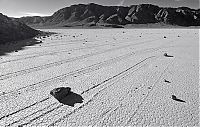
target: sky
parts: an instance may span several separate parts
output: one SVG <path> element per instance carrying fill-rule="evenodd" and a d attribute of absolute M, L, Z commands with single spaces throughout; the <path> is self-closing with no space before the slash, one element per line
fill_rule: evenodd
<path fill-rule="evenodd" d="M 31 16 L 47 16 L 51 15 L 58 10 L 65 7 L 75 4 L 80 4 L 80 3 L 84 4 L 91 3 L 95 3 L 103 5 L 122 5 L 126 6 L 144 3 L 149 3 L 160 6 L 165 7 L 177 7 L 184 6 L 196 9 L 199 8 L 199 0 L 0 0 L 0 13 L 2 13 L 10 17 L 14 17 Z"/>

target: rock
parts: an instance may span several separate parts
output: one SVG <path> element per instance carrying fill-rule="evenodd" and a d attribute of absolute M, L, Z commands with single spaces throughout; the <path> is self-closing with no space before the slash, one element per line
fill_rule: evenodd
<path fill-rule="evenodd" d="M 177 99 L 175 95 L 172 95 L 172 98 L 173 100 Z"/>
<path fill-rule="evenodd" d="M 172 56 L 171 56 L 166 53 L 164 53 L 164 56 L 167 57 L 174 57 Z"/>
<path fill-rule="evenodd" d="M 164 82 L 168 83 L 172 83 L 171 82 L 165 79 Z"/>
<path fill-rule="evenodd" d="M 172 95 L 172 99 L 179 102 L 186 102 L 183 100 L 179 99 L 174 95 Z"/>
<path fill-rule="evenodd" d="M 58 101 L 60 101 L 66 97 L 66 96 L 70 94 L 71 90 L 71 88 L 69 87 L 58 87 L 60 88 L 56 88 L 50 91 L 50 94 L 55 97 Z"/>

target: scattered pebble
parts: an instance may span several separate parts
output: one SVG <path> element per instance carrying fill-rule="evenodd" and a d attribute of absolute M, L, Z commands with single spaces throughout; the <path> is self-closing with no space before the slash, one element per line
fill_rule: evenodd
<path fill-rule="evenodd" d="M 167 57 L 174 57 L 170 55 L 169 55 L 166 53 L 164 53 L 164 56 Z"/>
<path fill-rule="evenodd" d="M 171 82 L 165 79 L 164 82 L 168 83 L 172 83 Z"/>
<path fill-rule="evenodd" d="M 172 95 L 172 99 L 179 102 L 186 102 L 183 100 L 179 99 L 174 95 Z"/>

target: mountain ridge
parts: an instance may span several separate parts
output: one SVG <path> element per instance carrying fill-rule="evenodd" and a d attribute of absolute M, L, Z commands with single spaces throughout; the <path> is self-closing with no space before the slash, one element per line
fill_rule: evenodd
<path fill-rule="evenodd" d="M 0 44 L 4 44 L 8 42 L 22 40 L 26 39 L 31 38 L 39 34 L 40 32 L 41 31 L 35 30 L 24 24 L 20 22 L 10 18 L 6 16 L 1 13 L 0 14 Z"/>
<path fill-rule="evenodd" d="M 161 23 L 173 25 L 184 26 L 200 26 L 200 9 L 193 9 L 186 7 L 171 8 L 169 7 L 160 7 L 156 5 L 149 4 L 145 4 L 125 6 L 106 6 L 100 5 L 93 3 L 89 3 L 91 4 L 82 4 L 72 5 L 68 7 L 63 8 L 57 11 L 50 16 L 42 17 L 38 16 L 30 17 L 26 17 L 18 18 L 17 20 L 31 26 L 96 26 L 104 24 L 124 25 L 131 24 L 140 24 L 157 23 Z"/>

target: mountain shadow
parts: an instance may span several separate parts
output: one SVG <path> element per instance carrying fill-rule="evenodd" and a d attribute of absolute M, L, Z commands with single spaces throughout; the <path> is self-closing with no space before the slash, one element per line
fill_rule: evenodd
<path fill-rule="evenodd" d="M 4 55 L 9 52 L 16 51 L 23 49 L 24 46 L 28 46 L 36 44 L 41 42 L 37 42 L 37 40 L 33 39 L 30 38 L 32 38 L 38 35 L 43 33 L 43 32 L 36 30 L 26 25 L 25 24 L 15 20 L 6 16 L 1 13 L 0 14 L 0 55 Z M 29 39 L 31 40 L 24 41 L 20 41 L 23 40 L 27 40 L 25 39 Z"/>
<path fill-rule="evenodd" d="M 2 44 L 0 44 L 0 56 L 6 55 L 7 53 L 14 52 L 19 52 L 17 51 L 22 50 L 27 46 L 31 46 L 42 43 L 42 41 L 39 41 L 35 39 L 28 39 L 20 41 L 6 43 Z"/>

